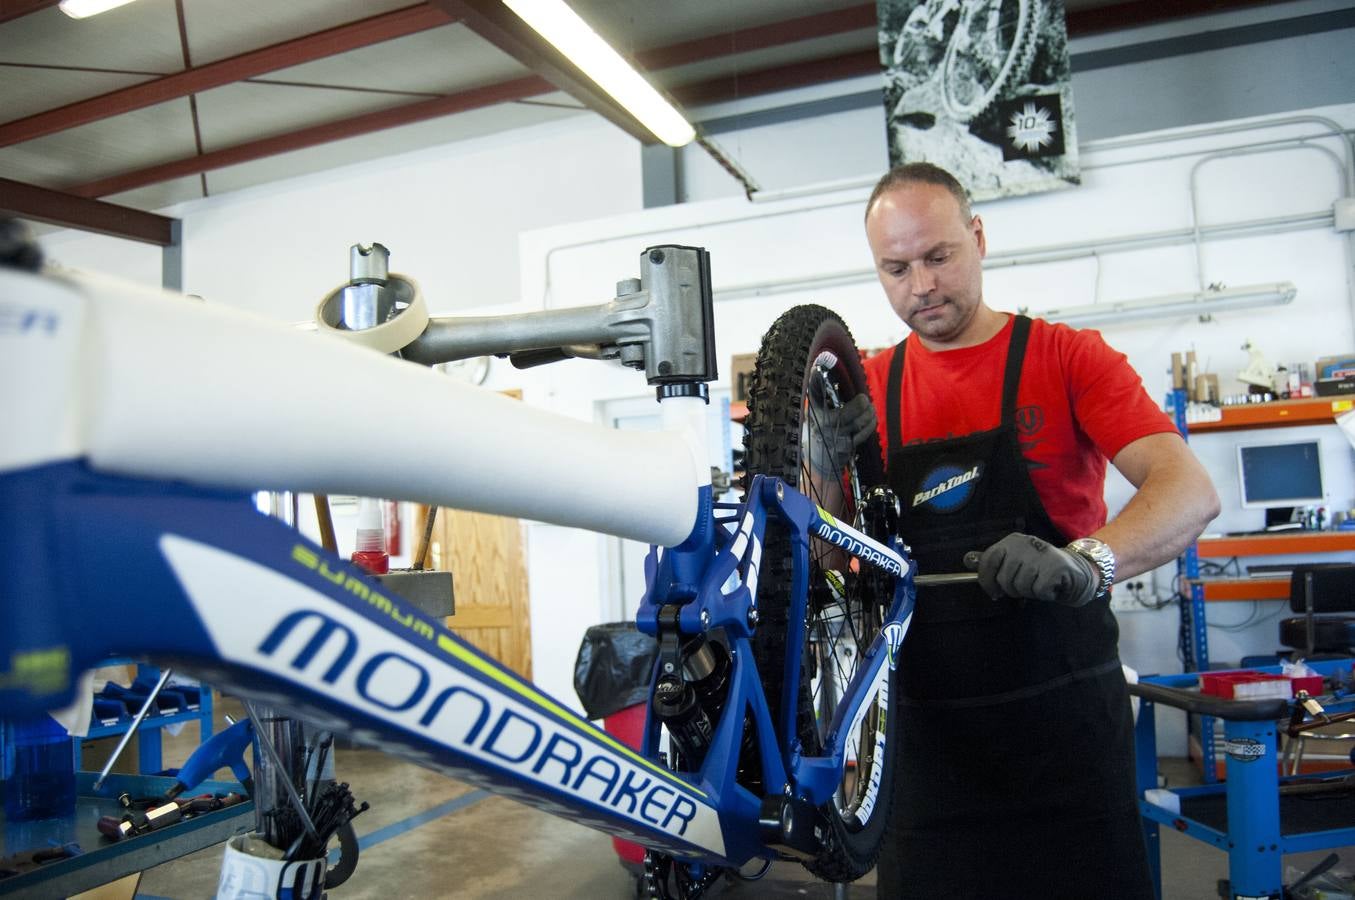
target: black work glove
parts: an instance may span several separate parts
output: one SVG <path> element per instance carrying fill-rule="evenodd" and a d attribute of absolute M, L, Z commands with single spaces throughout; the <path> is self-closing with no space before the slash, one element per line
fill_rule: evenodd
<path fill-rule="evenodd" d="M 840 407 L 830 408 L 811 402 L 807 410 L 808 439 L 805 454 L 814 469 L 824 475 L 837 476 L 853 459 L 856 450 L 877 430 L 877 417 L 875 409 L 868 395 L 863 393 L 857 395 Z"/>
<path fill-rule="evenodd" d="M 1085 605 L 1095 596 L 1100 585 L 1100 574 L 1090 561 L 1077 554 L 1052 545 L 1036 537 L 1020 533 L 1011 533 L 978 555 L 976 571 L 980 585 L 991 597 L 1029 598 L 1074 607 Z"/>

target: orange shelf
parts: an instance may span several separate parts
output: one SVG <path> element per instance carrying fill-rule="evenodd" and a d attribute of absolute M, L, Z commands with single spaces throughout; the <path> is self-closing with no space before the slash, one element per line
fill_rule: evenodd
<path fill-rule="evenodd" d="M 1209 578 L 1191 582 L 1204 584 L 1204 599 L 1208 602 L 1288 599 L 1290 590 L 1290 582 L 1288 578 Z"/>
<path fill-rule="evenodd" d="M 1202 557 L 1258 556 L 1288 554 L 1309 554 L 1355 550 L 1355 531 L 1324 531 L 1320 532 L 1295 532 L 1208 538 L 1201 538 L 1197 544 L 1198 553 Z"/>
<path fill-rule="evenodd" d="M 1188 424 L 1188 431 L 1193 434 L 1198 433 L 1293 426 L 1307 424 L 1330 424 L 1337 415 L 1355 408 L 1355 398 L 1345 397 L 1317 397 L 1224 407 L 1221 408 L 1222 420 Z"/>

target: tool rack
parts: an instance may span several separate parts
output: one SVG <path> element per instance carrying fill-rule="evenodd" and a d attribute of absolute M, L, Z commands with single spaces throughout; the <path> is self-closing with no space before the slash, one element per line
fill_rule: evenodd
<path fill-rule="evenodd" d="M 214 732 L 213 709 L 213 693 L 209 685 L 201 683 L 199 707 L 166 714 L 154 713 L 146 715 L 138 728 L 138 772 L 147 775 L 159 773 L 164 769 L 162 749 L 162 728 L 183 723 L 197 723 L 199 730 L 199 744 L 211 737 Z M 81 741 L 122 735 L 130 726 L 132 719 L 128 718 L 109 725 L 93 725 L 86 736 L 74 739 L 75 765 L 77 772 L 81 767 Z M 154 666 L 125 659 L 109 659 L 100 666 L 137 665 L 138 676 L 149 675 L 152 680 L 159 677 L 160 670 Z"/>
<path fill-rule="evenodd" d="M 1286 854 L 1355 845 L 1355 792 L 1328 800 L 1281 795 L 1280 785 L 1314 783 L 1333 774 L 1281 777 L 1277 722 L 1289 719 L 1292 701 L 1283 699 L 1229 700 L 1198 693 L 1196 674 L 1147 676 L 1129 688 L 1141 703 L 1135 726 L 1136 779 L 1141 817 L 1158 898 L 1162 897 L 1159 828 L 1164 825 L 1228 853 L 1229 897 L 1278 900 L 1283 896 L 1282 857 Z M 1179 803 L 1179 812 L 1149 801 L 1145 792 L 1157 788 L 1155 706 L 1160 703 L 1191 713 L 1221 719 L 1224 726 L 1225 782 L 1169 789 Z M 1308 663 L 1323 676 L 1350 670 L 1352 659 Z M 1329 713 L 1355 708 L 1355 696 L 1321 699 Z M 1259 670 L 1278 674 L 1279 666 Z"/>

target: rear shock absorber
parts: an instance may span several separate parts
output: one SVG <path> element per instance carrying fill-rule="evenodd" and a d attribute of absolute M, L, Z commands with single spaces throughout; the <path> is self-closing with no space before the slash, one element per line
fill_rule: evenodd
<path fill-rule="evenodd" d="M 661 675 L 655 686 L 653 708 L 656 716 L 668 730 L 673 744 L 685 765 L 693 769 L 700 765 L 711 745 L 715 724 L 727 692 L 731 662 L 728 650 L 720 643 L 698 636 L 683 647 L 681 667 Z"/>

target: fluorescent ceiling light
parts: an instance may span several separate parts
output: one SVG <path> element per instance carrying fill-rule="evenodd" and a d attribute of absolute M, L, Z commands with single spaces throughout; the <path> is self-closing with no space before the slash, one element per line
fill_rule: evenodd
<path fill-rule="evenodd" d="M 695 139 L 695 130 L 680 113 L 562 0 L 504 0 L 505 5 L 554 46 L 659 139 L 670 146 L 681 147 Z"/>
<path fill-rule="evenodd" d="M 1291 281 L 1231 288 L 1211 289 L 1194 293 L 1177 294 L 1141 300 L 1107 302 L 1082 306 L 1051 309 L 1036 313 L 1043 319 L 1075 326 L 1188 316 L 1204 316 L 1219 312 L 1291 303 L 1296 294 L 1296 287 Z"/>
<path fill-rule="evenodd" d="M 61 11 L 71 18 L 81 19 L 93 16 L 130 3 L 133 0 L 62 0 L 58 5 Z"/>

